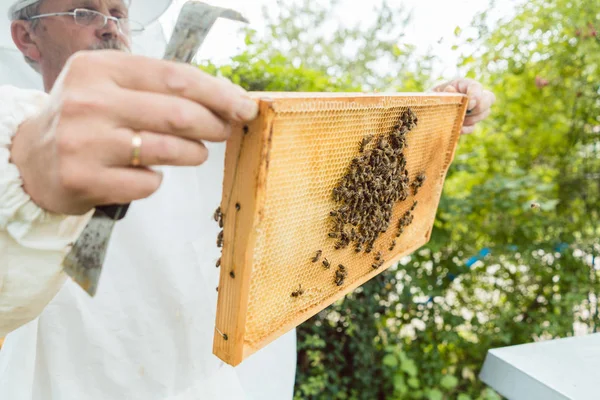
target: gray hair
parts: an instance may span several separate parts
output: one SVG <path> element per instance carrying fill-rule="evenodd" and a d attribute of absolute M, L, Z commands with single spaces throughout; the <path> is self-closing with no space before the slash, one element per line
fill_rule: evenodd
<path fill-rule="evenodd" d="M 40 4 L 41 6 L 42 1 L 38 1 L 16 12 L 13 16 L 13 20 L 26 20 L 39 14 Z M 37 72 L 41 73 L 39 64 L 35 61 L 25 55 L 24 56 L 25 61 Z M 34 31 L 35 30 L 39 22 L 38 18 L 30 21 L 31 27 Z"/>

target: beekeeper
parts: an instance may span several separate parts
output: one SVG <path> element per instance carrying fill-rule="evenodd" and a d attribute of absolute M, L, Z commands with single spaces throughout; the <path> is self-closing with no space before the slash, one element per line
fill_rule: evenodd
<path fill-rule="evenodd" d="M 44 92 L 0 85 L 0 337 L 9 334 L 0 353 L 0 399 L 20 400 L 113 399 L 173 400 L 188 399 L 292 399 L 296 359 L 296 336 L 293 330 L 234 368 L 222 363 L 212 352 L 219 270 L 213 265 L 220 253 L 214 243 L 219 227 L 209 219 L 220 200 L 225 140 L 230 136 L 231 121 L 249 121 L 257 115 L 256 105 L 239 86 L 212 77 L 190 66 L 130 54 L 131 35 L 142 27 L 136 21 L 138 11 L 146 23 L 158 17 L 170 1 L 164 0 L 130 5 L 119 0 L 0 0 L 12 21 L 9 34 L 26 62 L 43 77 Z M 101 281 L 94 299 L 64 275 L 60 266 L 68 245 L 76 239 L 88 221 L 95 205 L 134 201 L 125 219 L 115 225 L 107 253 Z M 437 89 L 471 94 L 471 112 L 464 125 L 467 131 L 488 114 L 494 97 L 476 82 L 458 79 Z"/>

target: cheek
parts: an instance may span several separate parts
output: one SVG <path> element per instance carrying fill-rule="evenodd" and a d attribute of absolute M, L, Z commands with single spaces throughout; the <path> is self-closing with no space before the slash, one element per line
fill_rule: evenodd
<path fill-rule="evenodd" d="M 66 38 L 70 44 L 72 52 L 75 52 L 80 50 L 84 50 L 88 48 L 97 42 L 97 38 L 93 29 L 79 28 L 75 27 L 69 31 L 69 38 Z"/>

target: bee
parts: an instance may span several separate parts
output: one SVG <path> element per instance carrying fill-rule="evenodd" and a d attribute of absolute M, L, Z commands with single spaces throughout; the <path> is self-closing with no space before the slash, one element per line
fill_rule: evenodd
<path fill-rule="evenodd" d="M 312 262 L 315 263 L 318 261 L 322 253 L 322 250 L 318 250 L 316 253 L 316 255 L 312 258 Z"/>
<path fill-rule="evenodd" d="M 340 264 L 338 266 L 338 270 L 342 272 L 342 273 L 346 273 L 346 269 L 344 265 Z"/>
<path fill-rule="evenodd" d="M 299 288 L 291 293 L 291 297 L 298 297 L 304 293 L 304 291 L 301 286 L 301 284 L 299 284 Z"/>
<path fill-rule="evenodd" d="M 213 215 L 215 222 L 218 222 L 219 220 L 222 216 L 221 207 L 219 206 L 215 211 Z"/>
<path fill-rule="evenodd" d="M 368 144 L 373 139 L 373 135 L 369 135 L 365 137 L 364 137 L 361 142 L 359 148 L 359 152 L 362 153 L 363 153 L 365 148 Z"/>
<path fill-rule="evenodd" d="M 342 248 L 346 248 L 349 243 L 349 241 L 339 240 L 334 246 L 335 249 L 338 250 Z"/>
<path fill-rule="evenodd" d="M 330 262 L 326 259 L 328 258 L 324 258 L 322 261 L 322 263 L 325 269 L 329 269 L 330 267 Z"/>
<path fill-rule="evenodd" d="M 531 208 L 534 209 L 540 209 L 540 207 L 541 207 L 539 203 L 533 202 L 531 204 Z"/>
<path fill-rule="evenodd" d="M 416 177 L 412 184 L 411 185 L 413 189 L 413 193 L 415 196 L 418 192 L 418 189 L 422 186 L 426 178 L 426 175 L 422 172 L 420 172 Z"/>
<path fill-rule="evenodd" d="M 373 249 L 373 242 L 369 242 L 366 247 L 365 252 L 366 253 L 370 253 Z"/>
<path fill-rule="evenodd" d="M 219 268 L 221 264 L 221 258 L 219 258 L 216 263 L 216 268 Z"/>
<path fill-rule="evenodd" d="M 338 238 L 338 234 L 335 232 L 329 232 L 328 235 L 331 238 Z"/>
<path fill-rule="evenodd" d="M 222 216 L 219 219 L 218 223 L 219 227 L 219 228 L 223 228 L 224 222 Z"/>
<path fill-rule="evenodd" d="M 412 211 L 415 209 L 418 203 L 419 202 L 415 200 L 413 204 L 410 209 Z"/>
<path fill-rule="evenodd" d="M 337 211 L 331 210 L 333 211 L 330 211 L 329 215 L 332 217 L 337 217 L 338 215 Z"/>
<path fill-rule="evenodd" d="M 221 230 L 218 235 L 217 240 L 217 247 L 222 247 L 223 245 L 223 230 Z"/>
<path fill-rule="evenodd" d="M 393 240 L 391 243 L 390 248 L 389 246 L 389 251 L 395 250 L 394 249 L 396 245 L 396 240 Z"/>
<path fill-rule="evenodd" d="M 384 137 L 380 137 L 377 146 L 379 151 L 384 150 L 385 148 L 389 146 L 387 139 Z"/>
<path fill-rule="evenodd" d="M 340 234 L 340 238 L 342 242 L 350 242 L 349 235 L 346 231 L 342 231 Z"/>
<path fill-rule="evenodd" d="M 342 200 L 341 191 L 341 190 L 339 187 L 335 187 L 332 192 L 332 196 L 333 200 L 337 202 Z"/>
<path fill-rule="evenodd" d="M 362 243 L 359 242 L 356 246 L 355 251 L 356 253 L 360 253 L 362 250 Z"/>
<path fill-rule="evenodd" d="M 377 263 L 373 263 L 372 266 L 373 269 L 378 269 L 380 265 Z"/>
<path fill-rule="evenodd" d="M 375 261 L 380 261 L 381 259 L 381 251 L 378 251 L 375 256 L 375 258 L 374 256 Z"/>

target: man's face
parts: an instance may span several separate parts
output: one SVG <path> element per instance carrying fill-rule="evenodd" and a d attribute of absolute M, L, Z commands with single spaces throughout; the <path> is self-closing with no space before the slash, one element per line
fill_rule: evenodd
<path fill-rule="evenodd" d="M 77 51 L 84 50 L 114 49 L 126 51 L 130 50 L 130 37 L 120 32 L 114 21 L 109 20 L 104 27 L 78 25 L 72 16 L 53 16 L 38 19 L 38 24 L 32 36 L 36 43 L 40 53 L 39 63 L 42 69 L 42 74 L 58 75 L 64 66 L 68 58 Z M 94 10 L 106 15 L 118 18 L 127 18 L 128 10 L 123 0 L 46 0 L 41 3 L 39 14 L 63 12 L 72 12 L 75 8 Z"/>

